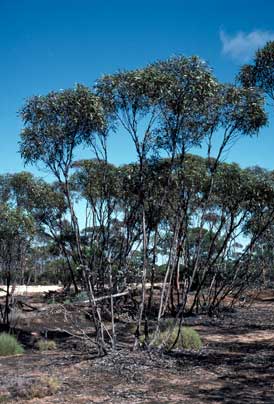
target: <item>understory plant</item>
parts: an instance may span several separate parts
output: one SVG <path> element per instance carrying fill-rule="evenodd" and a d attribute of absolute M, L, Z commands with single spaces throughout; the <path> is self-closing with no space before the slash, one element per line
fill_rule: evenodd
<path fill-rule="evenodd" d="M 175 326 L 170 325 L 163 330 L 149 336 L 150 344 L 151 346 L 159 348 L 163 348 L 168 351 L 175 349 L 193 350 L 197 351 L 202 348 L 202 342 L 200 337 L 197 331 L 190 327 L 186 326 L 175 325 Z"/>
<path fill-rule="evenodd" d="M 1 333 L 0 336 L 0 356 L 5 356 L 22 354 L 24 351 L 23 347 L 20 344 L 15 337 L 15 336 L 5 333 Z"/>

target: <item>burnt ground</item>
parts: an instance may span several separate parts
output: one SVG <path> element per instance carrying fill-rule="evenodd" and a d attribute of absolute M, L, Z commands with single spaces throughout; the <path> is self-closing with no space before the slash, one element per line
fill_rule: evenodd
<path fill-rule="evenodd" d="M 73 337 L 57 339 L 58 350 L 54 351 L 40 352 L 30 346 L 22 356 L 0 358 L 0 402 L 13 403 L 75 403 L 156 404 L 189 403 L 193 404 L 214 403 L 238 404 L 263 403 L 274 403 L 274 303 L 271 298 L 254 301 L 253 306 L 240 308 L 222 318 L 208 318 L 204 316 L 193 317 L 187 320 L 201 335 L 204 346 L 201 352 L 175 352 L 169 355 L 147 351 L 132 352 L 128 343 L 132 337 L 128 331 L 130 327 L 124 323 L 120 331 L 124 336 L 124 343 L 117 352 L 98 359 L 91 353 L 81 353 Z M 41 312 L 35 314 L 35 318 L 28 319 L 26 327 L 34 329 L 48 322 L 52 327 L 54 322 L 58 323 L 58 312 L 55 316 L 52 311 L 49 315 Z"/>

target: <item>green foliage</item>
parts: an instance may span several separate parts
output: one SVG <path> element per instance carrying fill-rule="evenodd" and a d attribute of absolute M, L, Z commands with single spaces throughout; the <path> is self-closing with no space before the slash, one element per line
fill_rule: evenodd
<path fill-rule="evenodd" d="M 22 354 L 24 351 L 23 347 L 20 345 L 15 337 L 9 334 L 4 333 L 0 333 L 0 356 L 5 356 Z"/>
<path fill-rule="evenodd" d="M 197 331 L 190 327 L 181 327 L 180 330 L 178 325 L 174 327 L 171 326 L 162 331 L 159 332 L 156 336 L 152 336 L 152 345 L 158 347 L 163 347 L 168 350 L 175 348 L 179 349 L 194 350 L 200 350 L 202 347 L 202 342 L 200 337 Z M 177 336 L 179 332 L 179 337 Z"/>
<path fill-rule="evenodd" d="M 26 237 L 32 234 L 34 230 L 33 223 L 33 219 L 31 216 L 24 212 L 24 210 L 19 208 L 11 208 L 7 205 L 0 205 L 0 224 L 1 222 L 0 231 L 0 240 L 7 240 L 11 241 L 14 240 L 18 240 L 24 237 Z"/>
<path fill-rule="evenodd" d="M 253 64 L 249 65 L 245 65 L 242 67 L 238 77 L 239 80 L 244 87 L 258 87 L 274 100 L 274 41 L 269 41 L 271 42 L 267 42 L 265 46 L 257 51 L 253 60 Z"/>
<path fill-rule="evenodd" d="M 35 232 L 35 229 L 33 217 L 22 209 L 17 207 L 13 208 L 6 205 L 0 205 L 0 261 L 2 261 L 2 268 L 9 272 L 11 276 L 13 275 L 10 271 L 11 263 L 17 263 L 28 247 L 31 240 Z"/>
<path fill-rule="evenodd" d="M 181 152 L 182 148 L 200 144 L 205 135 L 210 128 L 215 127 L 215 118 L 211 113 L 210 106 L 214 105 L 213 101 L 218 84 L 207 65 L 197 57 L 189 57 L 179 56 L 149 65 L 142 69 L 120 72 L 113 75 L 106 75 L 97 82 L 96 93 L 101 97 L 106 108 L 110 112 L 111 120 L 116 127 L 120 122 L 129 133 L 134 142 L 138 156 L 144 159 L 153 149 L 162 148 L 171 151 Z M 149 122 L 142 135 L 137 131 L 141 120 Z"/>
<path fill-rule="evenodd" d="M 88 293 L 85 291 L 83 291 L 79 293 L 73 298 L 73 301 L 78 302 L 86 301 L 89 300 Z"/>
<path fill-rule="evenodd" d="M 73 167 L 77 169 L 76 173 L 72 176 L 71 181 L 73 188 L 79 192 L 92 204 L 107 198 L 111 195 L 111 198 L 119 196 L 119 170 L 113 165 L 100 160 L 94 160 L 82 160 L 74 163 Z"/>
<path fill-rule="evenodd" d="M 72 303 L 72 299 L 68 298 L 66 298 L 63 302 L 63 304 L 67 304 L 67 305 Z"/>
<path fill-rule="evenodd" d="M 92 284 L 99 297 L 109 278 L 114 290 L 124 290 L 128 283 L 139 282 L 142 269 L 145 277 L 163 278 L 163 265 L 159 268 L 158 258 L 169 259 L 170 282 L 177 281 L 176 288 L 188 284 L 191 291 L 195 282 L 197 311 L 201 296 L 209 296 L 208 307 L 229 290 L 239 284 L 245 284 L 249 276 L 247 256 L 252 257 L 253 246 L 236 260 L 235 240 L 244 232 L 257 242 L 262 231 L 272 221 L 274 188 L 270 176 L 258 176 L 249 170 L 243 170 L 236 164 L 222 164 L 224 153 L 239 137 L 255 135 L 266 122 L 263 97 L 258 89 L 245 85 L 241 87 L 218 82 L 208 65 L 196 56 L 189 57 L 179 56 L 149 64 L 143 68 L 104 76 L 95 83 L 94 92 L 83 86 L 29 99 L 21 111 L 25 127 L 21 135 L 21 154 L 27 164 L 41 163 L 55 175 L 57 183 L 51 185 L 35 180 L 26 173 L 0 180 L 0 196 L 5 204 L 19 205 L 34 218 L 37 228 L 43 234 L 46 251 L 39 250 L 32 266 L 41 262 L 45 278 L 55 280 L 55 274 L 68 286 L 71 280 L 77 293 L 77 284 L 83 283 L 83 265 L 91 269 Z M 128 132 L 137 155 L 137 162 L 118 167 L 107 162 L 107 134 L 121 130 Z M 74 205 L 83 198 L 86 202 L 86 227 L 80 231 Z M 89 146 L 96 158 L 91 160 L 73 161 L 77 146 Z M 189 154 L 189 148 L 208 144 L 208 159 Z M 88 300 L 87 293 L 81 292 L 73 301 Z M 60 275 L 69 269 L 69 276 Z M 250 67 L 248 75 L 255 73 Z M 218 139 L 216 152 L 215 135 Z M 36 280 L 44 279 L 42 274 Z"/>
<path fill-rule="evenodd" d="M 75 89 L 70 89 L 59 92 L 52 92 L 45 96 L 36 96 L 29 99 L 21 111 L 22 118 L 26 126 L 21 135 L 21 154 L 26 163 L 34 163 L 41 161 L 57 175 L 61 173 L 71 161 L 74 149 L 81 144 L 90 144 L 93 140 L 93 135 L 95 131 L 103 128 L 104 124 L 104 117 L 100 99 L 87 88 L 81 85 L 77 85 Z"/>

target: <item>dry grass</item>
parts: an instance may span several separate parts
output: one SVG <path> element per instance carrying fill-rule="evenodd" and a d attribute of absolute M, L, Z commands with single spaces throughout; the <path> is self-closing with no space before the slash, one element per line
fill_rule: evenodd
<path fill-rule="evenodd" d="M 37 398 L 39 399 L 56 394 L 60 387 L 60 382 L 56 377 L 50 376 L 45 375 L 38 378 L 22 379 L 17 381 L 17 383 L 10 389 L 11 397 L 16 400 L 20 399 L 27 400 L 31 400 Z"/>
<path fill-rule="evenodd" d="M 39 350 L 40 351 L 52 351 L 57 349 L 57 346 L 54 340 L 39 340 L 36 345 L 36 346 Z"/>

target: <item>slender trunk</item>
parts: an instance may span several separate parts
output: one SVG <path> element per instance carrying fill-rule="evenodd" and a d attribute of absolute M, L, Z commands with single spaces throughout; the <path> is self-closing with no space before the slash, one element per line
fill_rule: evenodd
<path fill-rule="evenodd" d="M 153 255 L 153 259 L 151 273 L 151 277 L 150 281 L 151 285 L 148 302 L 148 309 L 147 307 L 148 314 L 151 310 L 152 305 L 154 290 L 155 270 L 156 264 L 157 250 L 158 234 L 158 230 L 156 227 L 154 236 Z"/>
<path fill-rule="evenodd" d="M 5 301 L 4 318 L 4 324 L 8 326 L 9 328 L 10 324 L 9 317 L 9 312 L 10 308 L 9 307 L 10 289 L 11 282 L 10 269 L 9 269 L 7 274 L 6 281 L 6 296 Z"/>
<path fill-rule="evenodd" d="M 135 339 L 134 348 L 136 349 L 138 345 L 139 341 L 141 327 L 143 316 L 145 309 L 146 287 L 147 263 L 147 241 L 146 224 L 145 211 L 143 206 L 142 218 L 143 240 L 143 262 L 142 279 L 142 283 L 141 300 L 139 308 L 138 318 L 137 323 L 137 327 L 135 335 Z"/>
<path fill-rule="evenodd" d="M 74 273 L 66 250 L 63 244 L 61 244 L 62 251 L 65 257 L 69 270 L 72 283 L 73 283 L 75 293 L 76 295 L 79 291 L 76 281 Z"/>
<path fill-rule="evenodd" d="M 112 349 L 115 350 L 116 348 L 116 335 L 115 324 L 114 307 L 113 290 L 112 270 L 112 266 L 110 262 L 108 263 L 109 275 L 109 279 L 110 297 L 111 315 L 112 333 Z"/>

